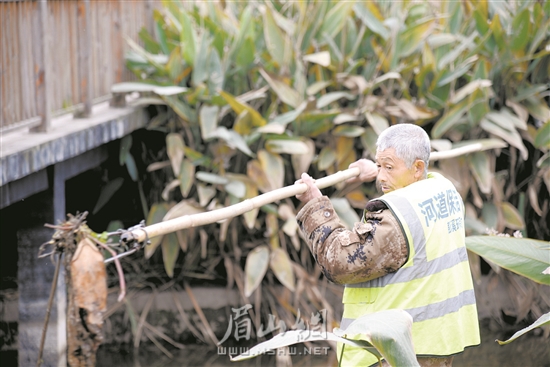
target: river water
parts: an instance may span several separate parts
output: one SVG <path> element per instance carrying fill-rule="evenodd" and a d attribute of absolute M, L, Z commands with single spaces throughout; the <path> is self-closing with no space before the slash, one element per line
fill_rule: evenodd
<path fill-rule="evenodd" d="M 187 345 L 183 351 L 164 345 L 174 357 L 170 358 L 153 345 L 141 346 L 135 355 L 126 348 L 118 346 L 101 346 L 98 355 L 97 366 L 135 367 L 259 367 L 276 366 L 276 359 L 274 355 L 266 355 L 240 362 L 231 362 L 228 357 L 229 349 L 224 350 L 198 345 Z M 495 339 L 505 340 L 510 337 L 511 332 L 493 331 L 482 325 L 481 337 L 482 341 L 480 346 L 468 349 L 454 359 L 453 367 L 550 367 L 550 339 L 545 339 L 542 335 L 541 328 L 521 337 L 509 345 L 501 346 L 496 343 Z M 307 366 L 311 367 L 332 366 L 337 366 L 335 353 L 323 344 L 316 344 L 308 348 L 301 344 L 290 352 L 293 366 Z"/>

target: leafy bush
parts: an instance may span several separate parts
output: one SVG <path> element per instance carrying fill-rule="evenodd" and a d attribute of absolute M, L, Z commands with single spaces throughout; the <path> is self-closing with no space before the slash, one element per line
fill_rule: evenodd
<path fill-rule="evenodd" d="M 510 3 L 480 1 L 425 3 L 397 2 L 269 2 L 179 3 L 163 1 L 163 8 L 154 11 L 155 35 L 141 30 L 142 46 L 129 41 L 133 51 L 127 55 L 127 65 L 142 82 L 118 85 L 117 91 L 141 91 L 142 103 L 158 105 L 148 128 L 166 133 L 165 159 L 149 164 L 147 175 L 162 177 L 162 190 L 153 190 L 145 202 L 150 206 L 147 223 L 226 206 L 293 183 L 304 170 L 316 178 L 347 168 L 350 163 L 361 157 L 374 158 L 376 136 L 389 125 L 405 122 L 419 124 L 431 135 L 433 148 L 440 151 L 471 144 L 481 144 L 483 151 L 439 162 L 433 168 L 452 178 L 467 204 L 467 233 L 478 234 L 491 227 L 500 232 L 522 230 L 525 236 L 549 240 L 550 138 L 549 75 L 550 67 L 550 2 L 523 1 Z M 300 240 L 295 219 L 296 201 L 288 199 L 218 225 L 186 230 L 155 239 L 145 252 L 149 258 L 160 245 L 167 274 L 172 277 L 181 248 L 185 254 L 183 268 L 188 277 L 198 273 L 217 276 L 216 267 L 223 259 L 229 287 L 235 281 L 246 301 L 255 289 L 261 289 L 268 302 L 274 297 L 287 306 L 281 317 L 293 321 L 303 293 L 314 306 L 327 306 L 319 291 L 318 274 L 306 247 Z M 340 185 L 326 192 L 331 195 L 338 213 L 348 224 L 359 219 L 355 209 L 362 209 L 367 200 L 377 195 L 373 184 L 349 190 Z M 273 276 L 299 296 L 276 295 Z M 134 172 L 133 157 L 121 159 Z"/>

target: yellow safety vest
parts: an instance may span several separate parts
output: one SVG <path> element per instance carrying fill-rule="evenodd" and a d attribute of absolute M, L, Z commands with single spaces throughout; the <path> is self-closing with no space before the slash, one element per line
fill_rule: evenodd
<path fill-rule="evenodd" d="M 449 356 L 463 351 L 465 347 L 480 344 L 480 338 L 476 302 L 465 244 L 464 221 L 464 208 L 460 196 L 451 182 L 438 173 L 429 173 L 427 178 L 382 196 L 378 199 L 384 202 L 398 219 L 403 228 L 409 247 L 409 259 L 397 272 L 359 284 L 346 285 L 343 296 L 344 310 L 341 328 L 345 329 L 349 324 L 362 315 L 389 309 L 403 309 L 413 317 L 412 335 L 416 356 Z M 376 357 L 362 349 L 339 345 L 337 354 L 342 366 L 369 366 L 377 362 Z"/>

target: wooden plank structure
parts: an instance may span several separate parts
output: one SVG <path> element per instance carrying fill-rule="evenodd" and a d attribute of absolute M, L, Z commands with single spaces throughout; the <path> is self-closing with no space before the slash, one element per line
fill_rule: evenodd
<path fill-rule="evenodd" d="M 129 50 L 125 37 L 138 41 L 138 34 L 143 26 L 153 34 L 153 7 L 156 3 L 151 1 L 97 0 L 19 0 L 0 0 L 0 133 L 8 132 L 16 129 L 31 128 L 35 131 L 47 131 L 53 116 L 74 112 L 77 117 L 89 115 L 93 103 L 111 99 L 110 87 L 116 83 L 135 80 L 134 75 L 125 68 L 124 53 Z"/>

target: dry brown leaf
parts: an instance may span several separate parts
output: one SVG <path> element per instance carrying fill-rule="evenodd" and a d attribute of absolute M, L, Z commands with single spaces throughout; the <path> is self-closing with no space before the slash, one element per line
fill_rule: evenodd
<path fill-rule="evenodd" d="M 78 308 L 86 311 L 86 315 L 85 320 L 87 329 L 95 328 L 100 329 L 103 323 L 103 314 L 106 310 L 107 300 L 107 275 L 104 262 L 104 257 L 94 244 L 87 238 L 83 238 L 79 243 L 70 264 L 71 280 L 75 304 Z"/>

